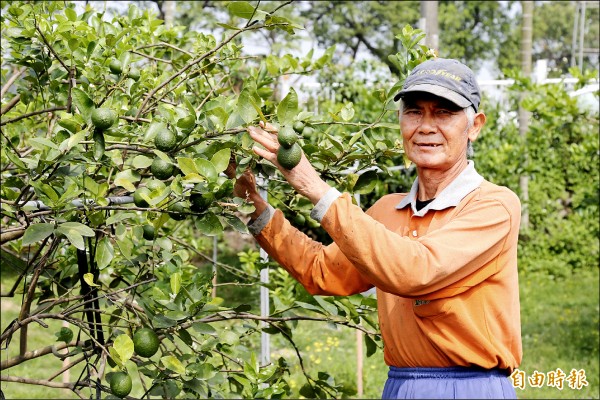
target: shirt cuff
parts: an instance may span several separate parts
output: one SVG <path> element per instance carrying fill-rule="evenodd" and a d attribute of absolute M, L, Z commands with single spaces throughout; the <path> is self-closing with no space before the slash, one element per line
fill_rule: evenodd
<path fill-rule="evenodd" d="M 259 234 L 270 221 L 275 213 L 275 209 L 269 204 L 266 209 L 262 212 L 258 218 L 247 225 L 248 229 L 251 234 L 255 236 Z"/>
<path fill-rule="evenodd" d="M 336 188 L 330 188 L 326 193 L 318 202 L 313 209 L 310 214 L 311 218 L 320 222 L 328 210 L 331 205 L 337 198 L 341 196 L 341 194 Z"/>

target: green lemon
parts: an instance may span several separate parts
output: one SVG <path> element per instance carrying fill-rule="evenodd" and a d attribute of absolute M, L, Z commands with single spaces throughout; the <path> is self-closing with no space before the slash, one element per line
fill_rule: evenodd
<path fill-rule="evenodd" d="M 177 134 L 168 129 L 163 129 L 158 131 L 154 139 L 154 143 L 156 148 L 164 152 L 168 152 L 172 150 L 176 147 L 177 143 Z"/>
<path fill-rule="evenodd" d="M 185 206 L 181 203 L 175 203 L 169 207 L 169 216 L 173 219 L 177 221 L 180 221 L 185 219 L 186 217 L 185 213 L 186 211 Z"/>
<path fill-rule="evenodd" d="M 282 126 L 278 133 L 278 140 L 281 146 L 288 148 L 292 147 L 296 143 L 298 139 L 297 135 L 293 128 L 286 126 Z"/>
<path fill-rule="evenodd" d="M 305 224 L 306 220 L 305 216 L 303 214 L 299 213 L 294 217 L 294 221 L 295 225 L 299 226 L 303 226 Z"/>
<path fill-rule="evenodd" d="M 212 193 L 203 194 L 197 193 L 192 193 L 190 196 L 191 209 L 194 211 L 201 212 L 205 211 L 209 208 L 213 201 L 214 197 Z"/>
<path fill-rule="evenodd" d="M 136 190 L 133 195 L 134 204 L 138 207 L 145 208 L 149 207 L 149 205 L 147 202 L 141 195 L 143 193 L 148 196 L 150 195 L 150 191 L 149 189 L 145 187 L 141 187 Z"/>
<path fill-rule="evenodd" d="M 295 132 L 296 130 L 296 133 L 300 134 L 302 133 L 305 126 L 304 122 L 300 121 L 296 121 L 295 123 L 294 121 L 293 128 Z"/>
<path fill-rule="evenodd" d="M 277 160 L 280 165 L 284 168 L 290 170 L 296 166 L 300 162 L 302 155 L 302 149 L 296 142 L 292 147 L 286 148 L 282 146 L 278 149 L 277 154 Z"/>
<path fill-rule="evenodd" d="M 113 374 L 111 378 L 109 383 L 112 394 L 120 398 L 124 398 L 131 392 L 132 388 L 132 381 L 130 377 L 127 373 L 123 372 L 118 372 Z"/>
<path fill-rule="evenodd" d="M 150 225 L 148 224 L 143 226 L 143 238 L 147 240 L 154 240 L 155 236 L 155 229 L 153 225 Z"/>
<path fill-rule="evenodd" d="M 161 180 L 165 180 L 169 178 L 173 175 L 174 171 L 174 165 L 161 159 L 161 158 L 157 156 L 154 159 L 151 165 L 150 170 L 154 177 Z"/>
<path fill-rule="evenodd" d="M 109 108 L 104 108 L 100 107 L 102 108 L 97 108 L 92 111 L 91 117 L 91 121 L 95 128 L 101 131 L 107 130 L 109 128 L 116 122 L 117 118 L 117 113 Z"/>
<path fill-rule="evenodd" d="M 309 138 L 314 134 L 315 130 L 314 128 L 307 126 L 303 128 L 302 135 L 303 137 L 308 139 Z"/>
<path fill-rule="evenodd" d="M 141 328 L 135 332 L 133 337 L 134 349 L 135 353 L 143 357 L 150 357 L 154 355 L 158 350 L 160 343 L 158 336 L 152 329 L 148 328 Z"/>
<path fill-rule="evenodd" d="M 122 73 L 122 63 L 117 59 L 112 59 L 109 64 L 109 68 L 112 73 L 117 74 L 117 75 Z"/>
<path fill-rule="evenodd" d="M 140 79 L 140 73 L 139 69 L 135 68 L 136 67 L 132 67 L 128 70 L 127 77 L 137 81 Z"/>

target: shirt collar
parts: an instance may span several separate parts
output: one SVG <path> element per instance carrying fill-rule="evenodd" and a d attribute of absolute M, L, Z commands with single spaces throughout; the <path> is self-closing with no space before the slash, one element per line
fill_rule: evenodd
<path fill-rule="evenodd" d="M 396 206 L 398 210 L 410 205 L 414 215 L 421 217 L 425 215 L 430 210 L 442 210 L 451 207 L 457 206 L 464 197 L 480 186 L 484 179 L 475 169 L 473 160 L 469 160 L 467 166 L 463 172 L 456 178 L 430 203 L 425 207 L 417 211 L 416 207 L 416 203 L 418 188 L 418 176 L 415 180 L 408 195 Z"/>

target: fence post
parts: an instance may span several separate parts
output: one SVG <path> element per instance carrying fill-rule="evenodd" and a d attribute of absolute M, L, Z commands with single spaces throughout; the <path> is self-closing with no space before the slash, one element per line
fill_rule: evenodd
<path fill-rule="evenodd" d="M 270 336 L 265 332 L 261 332 L 261 346 L 260 361 L 261 365 L 266 365 L 270 363 Z M 260 286 L 260 309 L 261 317 L 269 317 L 269 289 L 263 285 Z M 267 179 L 261 176 L 257 176 L 257 185 L 259 188 L 259 192 L 262 198 L 267 202 L 267 192 L 264 187 L 267 183 Z M 269 283 L 269 268 L 267 267 L 260 270 L 260 280 L 262 284 Z M 269 257 L 265 250 L 261 248 L 260 251 L 261 260 L 268 263 Z M 261 321 L 261 327 L 265 327 L 267 322 Z"/>

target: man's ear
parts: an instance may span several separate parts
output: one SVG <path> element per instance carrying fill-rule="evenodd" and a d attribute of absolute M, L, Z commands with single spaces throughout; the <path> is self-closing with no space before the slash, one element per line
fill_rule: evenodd
<path fill-rule="evenodd" d="M 468 137 L 471 142 L 474 142 L 480 134 L 481 130 L 485 124 L 486 120 L 486 118 L 485 114 L 480 112 L 475 115 L 474 120 L 473 126 L 469 129 L 468 133 Z"/>

